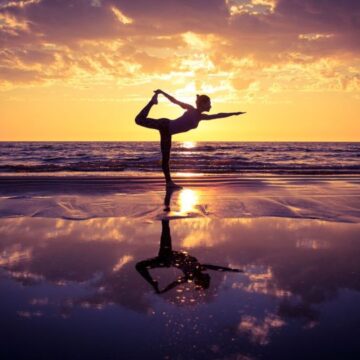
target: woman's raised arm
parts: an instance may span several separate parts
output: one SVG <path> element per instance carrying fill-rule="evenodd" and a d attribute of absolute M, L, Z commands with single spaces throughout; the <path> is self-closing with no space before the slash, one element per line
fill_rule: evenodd
<path fill-rule="evenodd" d="M 189 110 L 189 109 L 193 109 L 193 106 L 189 104 L 181 102 L 165 92 L 159 89 L 154 91 L 154 92 L 158 94 L 162 94 L 163 95 L 173 103 L 179 106 L 184 109 Z"/>
<path fill-rule="evenodd" d="M 215 119 L 224 118 L 232 116 L 235 116 L 247 113 L 245 112 L 234 112 L 230 113 L 219 113 L 210 115 L 206 114 L 201 114 L 201 120 L 211 120 Z"/>

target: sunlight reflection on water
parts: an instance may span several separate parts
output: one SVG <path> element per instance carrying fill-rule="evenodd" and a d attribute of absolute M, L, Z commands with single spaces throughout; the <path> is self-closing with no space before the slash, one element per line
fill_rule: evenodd
<path fill-rule="evenodd" d="M 180 193 L 178 201 L 179 201 L 180 213 L 186 214 L 184 213 L 186 213 L 194 210 L 196 205 L 198 204 L 199 197 L 196 191 L 189 189 L 182 189 Z"/>
<path fill-rule="evenodd" d="M 9 336 L 5 329 L 19 331 L 15 341 L 31 344 L 30 348 L 12 347 L 10 342 L 4 345 L 13 354 L 23 355 L 37 346 L 51 359 L 58 340 L 50 335 L 62 329 L 61 342 L 67 345 L 81 343 L 93 337 L 107 338 L 107 350 L 97 348 L 95 340 L 82 349 L 75 345 L 64 358 L 75 358 L 79 351 L 87 355 L 81 358 L 100 358 L 104 355 L 138 351 L 136 358 L 173 358 L 214 359 L 214 350 L 224 358 L 233 358 L 231 354 L 244 354 L 250 359 L 265 358 L 289 359 L 288 348 L 299 346 L 298 339 L 312 340 L 312 351 L 324 358 L 331 349 L 327 335 L 330 330 L 339 338 L 337 350 L 350 349 L 356 351 L 357 337 L 348 334 L 355 334 L 360 314 L 359 310 L 360 292 L 358 277 L 360 270 L 358 258 L 360 225 L 288 218 L 216 219 L 205 218 L 154 221 L 146 223 L 126 218 L 95 219 L 80 221 L 24 217 L 0 219 L 0 317 L 2 321 L 0 336 Z M 153 283 L 146 273 L 140 274 L 136 264 L 147 262 L 150 266 L 162 254 L 159 246 L 164 240 L 165 223 L 168 223 L 167 246 L 181 266 L 168 263 L 157 263 L 160 268 L 148 268 Z M 182 190 L 177 200 L 182 211 L 191 212 L 198 205 L 199 192 Z M 193 279 L 176 284 L 177 279 L 183 277 L 183 271 L 198 274 Z M 207 281 L 208 286 L 199 286 L 199 279 Z M 266 357 L 269 351 L 272 355 L 279 351 L 276 357 Z M 198 270 L 209 278 L 200 278 Z M 156 283 L 160 292 L 153 291 Z M 281 347 L 285 340 L 289 347 Z M 244 273 L 233 271 L 244 268 Z"/>

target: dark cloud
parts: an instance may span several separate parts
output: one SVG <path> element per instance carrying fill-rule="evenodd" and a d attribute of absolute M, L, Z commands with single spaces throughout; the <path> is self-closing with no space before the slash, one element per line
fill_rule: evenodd
<path fill-rule="evenodd" d="M 266 58 L 272 61 L 279 60 L 282 53 L 291 52 L 300 52 L 314 56 L 328 56 L 332 54 L 340 54 L 344 51 L 357 54 L 360 49 L 360 2 L 353 0 L 340 1 L 332 0 L 323 1 L 307 0 L 279 0 L 273 13 L 255 16 L 248 14 L 235 15 L 228 31 L 227 36 L 232 39 L 233 43 L 241 46 L 243 52 L 259 54 L 262 58 Z M 322 34 L 323 38 L 308 40 L 300 38 L 305 34 Z"/>
<path fill-rule="evenodd" d="M 53 41 L 65 42 L 69 42 L 86 39 L 94 39 L 114 37 L 120 31 L 121 25 L 109 8 L 91 6 L 91 2 L 82 0 L 78 1 L 68 0 L 43 0 L 42 2 L 26 9 L 26 14 L 32 24 L 32 29 L 37 32 L 42 33 L 46 39 Z"/>
<path fill-rule="evenodd" d="M 140 0 L 136 1 L 124 0 L 36 0 L 20 1 L 0 0 L 0 55 L 1 76 L 10 79 L 23 77 L 26 82 L 33 73 L 34 78 L 42 78 L 43 69 L 25 68 L 34 64 L 67 66 L 78 66 L 89 72 L 95 71 L 99 65 L 106 71 L 117 76 L 126 75 L 126 67 L 123 62 L 132 62 L 139 65 L 142 72 L 146 73 L 171 71 L 177 64 L 176 53 L 186 46 L 180 34 L 191 32 L 201 35 L 212 34 L 225 41 L 213 41 L 211 48 L 205 50 L 212 59 L 217 59 L 215 66 L 227 68 L 226 60 L 220 58 L 253 56 L 258 62 L 277 63 L 291 61 L 314 61 L 324 56 L 342 56 L 346 53 L 356 57 L 360 48 L 360 2 L 356 0 L 278 0 L 276 6 L 270 11 L 255 14 L 243 12 L 231 15 L 225 0 Z M 109 41 L 118 41 L 122 44 L 114 49 L 93 46 L 91 50 L 81 45 L 87 41 L 94 42 Z M 54 70 L 45 76 L 55 78 L 64 76 L 70 72 L 64 73 Z M 123 23 L 116 14 L 117 10 L 130 21 Z M 303 54 L 294 60 L 291 53 Z M 14 57 L 3 56 L 5 50 Z M 49 49 L 45 44 L 53 44 L 53 48 Z M 13 73 L 20 69 L 18 75 Z M 160 56 L 157 51 L 163 52 Z"/>
<path fill-rule="evenodd" d="M 10 6 L 0 10 L 0 13 L 9 14 L 23 21 L 27 21 L 31 32 L 41 34 L 43 38 L 50 40 L 65 41 L 133 36 L 138 35 L 172 35 L 189 31 L 201 33 L 211 33 L 237 36 L 241 38 L 245 36 L 259 39 L 273 37 L 286 38 L 291 34 L 296 35 L 304 33 L 332 33 L 343 36 L 347 35 L 352 39 L 360 30 L 360 2 L 353 0 L 338 1 L 334 0 L 321 1 L 309 0 L 279 0 L 273 13 L 255 15 L 245 14 L 234 15 L 229 22 L 229 13 L 224 0 L 199 0 L 193 1 L 173 0 L 165 2 L 161 0 L 147 1 L 129 1 L 105 0 L 96 2 L 87 0 L 44 0 L 22 7 Z M 134 20 L 132 24 L 122 24 L 116 17 L 111 8 L 118 8 L 124 15 Z"/>

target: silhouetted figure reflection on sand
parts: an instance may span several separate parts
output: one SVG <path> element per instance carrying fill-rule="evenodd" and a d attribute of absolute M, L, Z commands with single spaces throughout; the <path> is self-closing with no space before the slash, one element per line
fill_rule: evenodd
<path fill-rule="evenodd" d="M 172 242 L 171 238 L 169 220 L 162 220 L 162 230 L 160 242 L 160 247 L 158 256 L 147 260 L 141 261 L 136 264 L 136 269 L 143 277 L 154 289 L 156 293 L 164 293 L 172 289 L 181 284 L 188 282 L 194 282 L 194 283 L 198 289 L 205 289 L 209 288 L 210 282 L 210 275 L 204 271 L 210 270 L 232 272 L 242 272 L 242 270 L 221 266 L 208 264 L 200 264 L 196 258 L 183 251 L 174 251 L 172 248 Z M 161 290 L 159 287 L 158 283 L 151 275 L 149 270 L 156 268 L 166 268 L 174 267 L 177 268 L 183 272 L 183 276 L 181 276 Z"/>

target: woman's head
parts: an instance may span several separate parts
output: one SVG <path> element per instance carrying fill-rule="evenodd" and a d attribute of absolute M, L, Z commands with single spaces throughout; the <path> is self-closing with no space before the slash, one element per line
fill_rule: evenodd
<path fill-rule="evenodd" d="M 196 103 L 197 109 L 201 112 L 205 111 L 209 111 L 211 108 L 211 103 L 210 98 L 206 95 L 196 95 Z"/>

